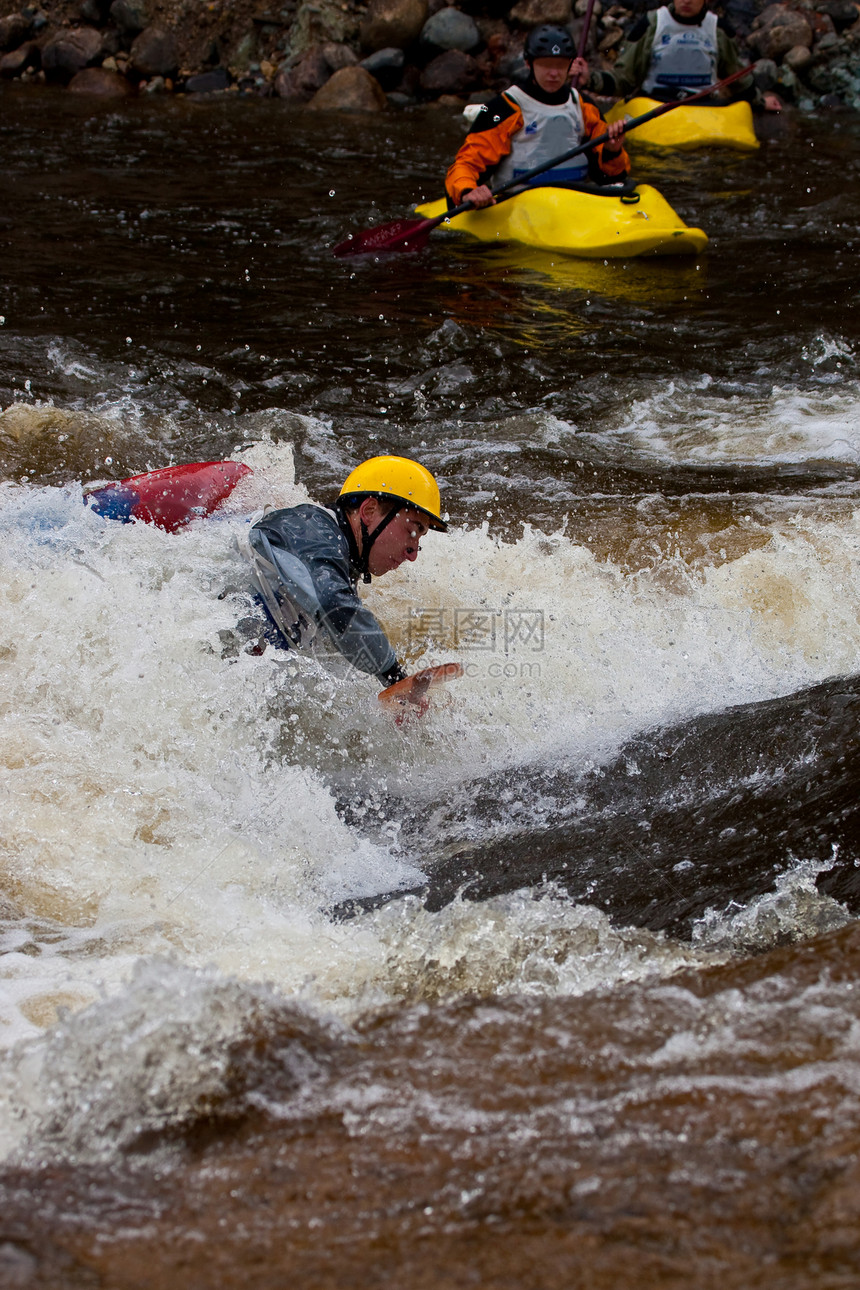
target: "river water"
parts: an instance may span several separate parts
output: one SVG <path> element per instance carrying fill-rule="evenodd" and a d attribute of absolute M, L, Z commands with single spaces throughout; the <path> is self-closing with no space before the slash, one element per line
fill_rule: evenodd
<path fill-rule="evenodd" d="M 0 1282 L 13 1286 L 210 1287 L 845 1287 L 857 1285 L 860 1185 L 860 827 L 857 819 L 860 608 L 860 206 L 860 122 L 850 114 L 767 119 L 759 152 L 665 158 L 633 150 L 636 173 L 711 237 L 708 253 L 683 260 L 577 261 L 435 233 L 424 253 L 367 262 L 333 259 L 331 244 L 436 195 L 463 126 L 439 108 L 366 120 L 293 112 L 276 102 L 156 101 L 108 105 L 0 86 L 4 200 L 0 212 L 0 414 L 2 886 L 0 890 Z M 440 477 L 451 534 L 427 536 L 419 562 L 373 585 L 368 599 L 411 666 L 458 658 L 467 672 L 418 725 L 394 726 L 371 681 L 338 678 L 312 660 L 247 650 L 247 520 L 265 505 L 330 500 L 354 463 L 383 450 L 419 457 Z M 179 534 L 101 520 L 81 504 L 83 483 L 223 456 L 253 467 L 221 512 Z"/>

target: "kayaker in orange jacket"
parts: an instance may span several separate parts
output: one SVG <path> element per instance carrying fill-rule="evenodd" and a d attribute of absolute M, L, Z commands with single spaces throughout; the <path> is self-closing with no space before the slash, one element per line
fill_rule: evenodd
<path fill-rule="evenodd" d="M 588 74 L 586 61 L 577 58 L 572 38 L 566 29 L 547 25 L 533 29 L 526 42 L 524 56 L 530 72 L 526 86 L 512 86 L 482 107 L 446 176 L 446 189 L 454 204 L 468 202 L 475 207 L 484 207 L 495 203 L 489 180 L 500 185 L 606 131 L 610 138 L 590 151 L 532 179 L 532 185 L 572 182 L 622 182 L 629 172 L 629 160 L 622 142 L 624 121 L 607 125 L 594 105 L 582 98 L 570 82 Z"/>

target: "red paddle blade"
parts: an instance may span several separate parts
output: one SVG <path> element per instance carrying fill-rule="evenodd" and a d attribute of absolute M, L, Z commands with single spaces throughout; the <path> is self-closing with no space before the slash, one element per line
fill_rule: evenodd
<path fill-rule="evenodd" d="M 401 219 L 353 234 L 332 248 L 332 253 L 338 257 L 349 256 L 388 251 L 416 251 L 423 248 L 431 231 L 439 221 L 434 219 Z"/>

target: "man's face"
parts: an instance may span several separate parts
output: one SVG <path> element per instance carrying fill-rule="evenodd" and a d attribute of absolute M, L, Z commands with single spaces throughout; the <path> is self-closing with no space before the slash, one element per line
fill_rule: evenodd
<path fill-rule="evenodd" d="M 406 560 L 413 561 L 418 557 L 420 539 L 426 534 L 429 526 L 419 512 L 408 509 L 401 509 L 371 545 L 368 567 L 372 576 L 379 576 L 395 569 Z M 367 498 L 358 510 L 368 531 L 372 533 L 384 517 L 386 511 L 375 498 Z"/>
<path fill-rule="evenodd" d="M 571 63 L 568 57 L 545 57 L 535 58 L 532 63 L 532 68 L 535 81 L 545 92 L 554 93 L 561 89 L 568 81 Z M 700 4 L 705 0 L 698 0 Z"/>
<path fill-rule="evenodd" d="M 681 17 L 688 18 L 692 18 L 697 16 L 705 6 L 705 0 L 673 0 L 673 6 L 676 14 Z"/>

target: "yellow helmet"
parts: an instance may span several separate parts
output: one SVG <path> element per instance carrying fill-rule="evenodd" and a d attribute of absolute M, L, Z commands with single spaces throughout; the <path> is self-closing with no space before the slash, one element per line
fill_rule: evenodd
<path fill-rule="evenodd" d="M 433 529 L 446 533 L 447 525 L 440 515 L 441 504 L 439 488 L 433 476 L 423 465 L 406 458 L 394 456 L 378 456 L 363 462 L 349 475 L 340 492 L 338 501 L 346 501 L 367 496 L 390 497 L 427 516 Z"/>

